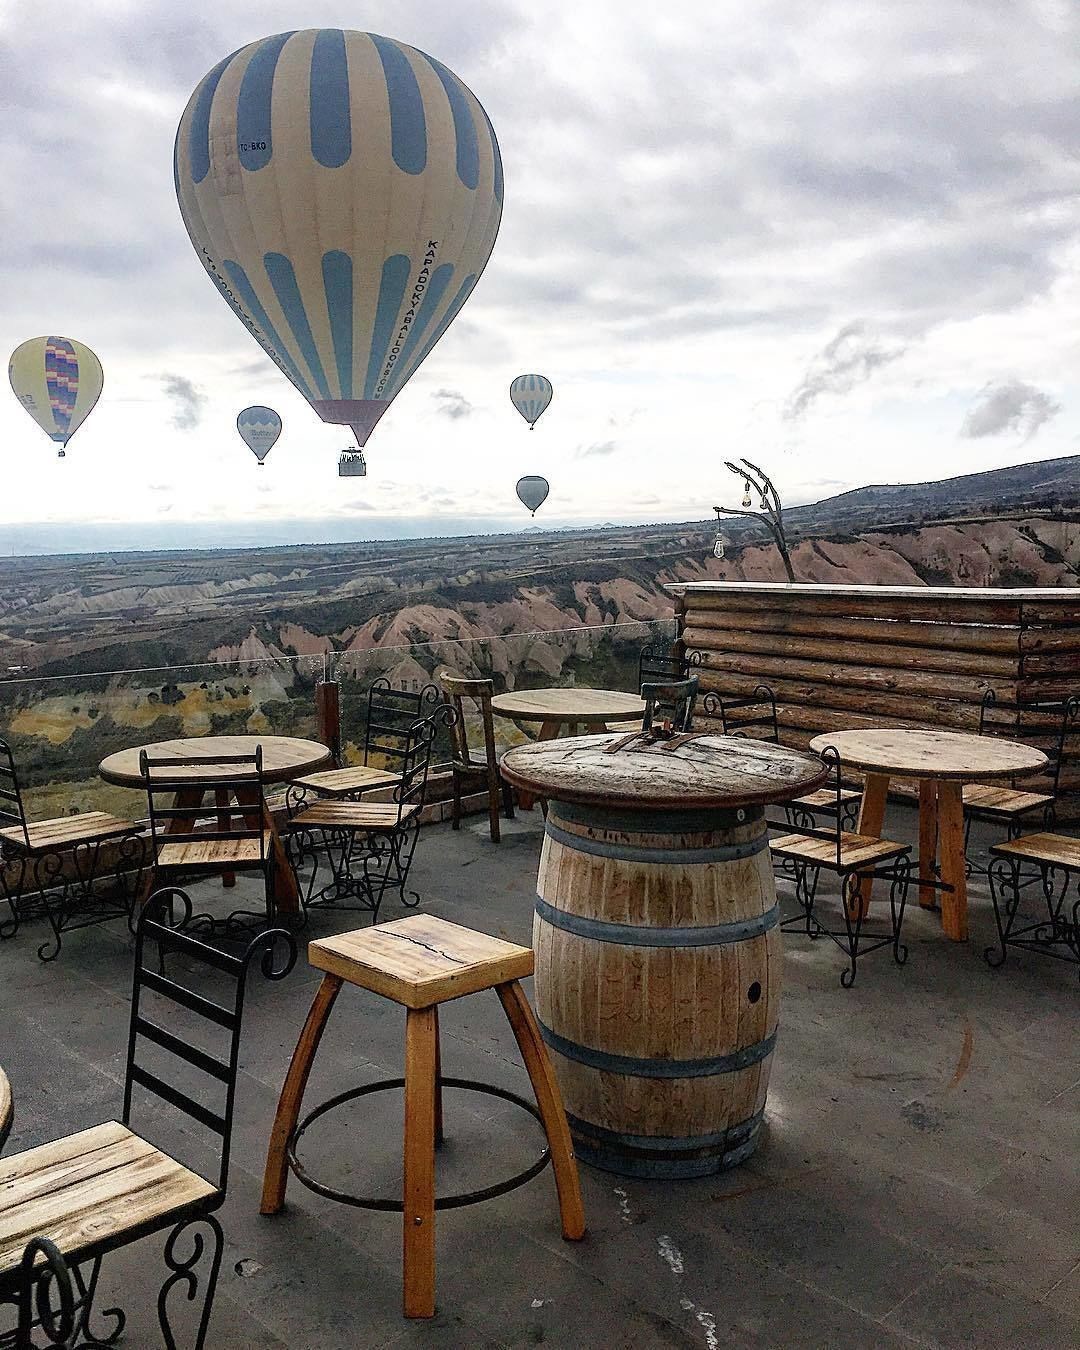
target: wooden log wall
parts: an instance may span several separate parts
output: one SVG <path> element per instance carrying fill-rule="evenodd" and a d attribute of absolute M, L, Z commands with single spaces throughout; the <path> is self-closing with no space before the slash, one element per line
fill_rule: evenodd
<path fill-rule="evenodd" d="M 816 733 L 852 728 L 920 726 L 978 732 L 982 696 L 991 688 L 1003 704 L 1080 695 L 1080 588 L 1007 590 L 707 582 L 672 585 L 680 636 L 687 649 L 701 651 L 701 690 L 748 697 L 763 682 L 775 692 L 782 741 L 803 748 Z M 1047 747 L 1048 735 L 1036 719 L 1027 721 L 1017 738 Z"/>

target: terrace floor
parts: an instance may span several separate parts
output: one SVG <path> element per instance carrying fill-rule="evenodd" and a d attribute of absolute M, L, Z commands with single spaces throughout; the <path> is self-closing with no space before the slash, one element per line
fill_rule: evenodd
<path fill-rule="evenodd" d="M 866 960 L 850 993 L 837 984 L 841 958 L 831 944 L 787 938 L 784 1000 L 764 1136 L 755 1157 L 734 1172 L 699 1181 L 651 1184 L 581 1168 L 589 1231 L 581 1245 L 560 1240 L 550 1171 L 509 1196 L 438 1217 L 438 1318 L 411 1324 L 400 1317 L 400 1218 L 331 1204 L 292 1181 L 286 1213 L 271 1220 L 257 1215 L 262 1163 L 279 1085 L 316 981 L 303 959 L 282 985 L 251 979 L 229 1196 L 221 1215 L 228 1239 L 209 1345 L 235 1350 L 507 1346 L 610 1347 L 1060 1347 L 1080 1345 L 1080 1048 L 1076 970 L 1020 953 L 995 972 L 981 958 L 994 926 L 985 887 L 974 886 L 969 946 L 943 941 L 936 916 L 912 908 L 906 930 L 911 960 L 899 971 L 884 951 Z M 17 1109 L 9 1152 L 119 1114 L 131 952 L 120 925 L 71 934 L 52 966 L 36 960 L 37 924 L 0 947 L 0 1060 L 10 1075 Z M 424 831 L 414 872 L 427 911 L 527 943 L 542 822 L 535 811 L 509 826 L 501 847 L 491 846 L 479 817 L 456 835 L 443 825 Z M 484 1184 L 535 1157 L 536 1126 L 507 1104 L 448 1091 L 441 1188 Z M 326 1033 L 307 1096 L 310 1104 L 354 1084 L 399 1073 L 404 1016 L 395 1006 L 346 989 Z M 354 1105 L 311 1134 L 309 1158 L 331 1181 L 392 1194 L 400 1179 L 400 1099 L 389 1093 Z M 494 994 L 444 1006 L 444 1071 L 529 1091 Z M 120 1300 L 129 1313 L 128 1346 L 159 1346 L 153 1305 L 162 1270 L 158 1238 L 106 1258 L 98 1307 Z M 355 915 L 313 917 L 306 935 L 358 926 Z M 147 1133 L 178 1152 L 191 1144 L 159 1121 Z M 893 833 L 912 835 L 913 814 L 900 808 L 889 820 Z M 198 898 L 222 902 L 220 887 L 203 885 Z"/>

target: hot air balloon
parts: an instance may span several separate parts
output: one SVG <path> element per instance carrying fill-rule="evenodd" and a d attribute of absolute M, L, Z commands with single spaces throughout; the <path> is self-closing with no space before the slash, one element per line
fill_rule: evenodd
<path fill-rule="evenodd" d="M 361 448 L 387 408 L 451 323 L 480 277 L 495 241 L 502 213 L 503 177 L 499 148 L 488 117 L 471 91 L 443 64 L 408 45 L 374 34 L 336 29 L 307 29 L 254 41 L 218 64 L 197 86 L 179 123 L 174 154 L 175 185 L 183 221 L 204 268 L 243 323 L 325 422 L 351 425 Z"/>
<path fill-rule="evenodd" d="M 237 418 L 237 429 L 241 437 L 255 455 L 261 468 L 267 455 L 280 436 L 282 428 L 281 418 L 273 409 L 260 405 L 254 405 L 241 411 Z"/>
<path fill-rule="evenodd" d="M 100 361 L 91 349 L 78 341 L 58 336 L 29 339 L 14 350 L 9 361 L 9 381 L 19 401 L 50 438 L 61 446 L 57 456 L 65 457 L 67 443 L 93 410 L 103 389 L 103 373 Z"/>
<path fill-rule="evenodd" d="M 535 423 L 550 404 L 553 394 L 553 386 L 545 376 L 534 374 L 524 374 L 515 378 L 510 385 L 510 397 L 515 408 L 528 423 L 530 430 L 534 429 Z"/>
<path fill-rule="evenodd" d="M 549 484 L 543 477 L 535 475 L 527 475 L 518 480 L 516 486 L 516 493 L 518 498 L 530 511 L 533 516 L 546 499 L 549 493 Z"/>

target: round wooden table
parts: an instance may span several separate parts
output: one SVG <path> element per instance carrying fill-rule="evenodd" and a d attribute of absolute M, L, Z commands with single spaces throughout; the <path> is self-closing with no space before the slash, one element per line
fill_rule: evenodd
<path fill-rule="evenodd" d="M 492 698 L 492 712 L 519 723 L 540 723 L 537 741 L 544 742 L 555 739 L 564 726 L 572 734 L 578 726 L 603 727 L 610 723 L 644 716 L 645 704 L 640 697 L 626 692 L 575 687 L 552 687 L 503 693 Z"/>
<path fill-rule="evenodd" d="M 500 766 L 509 782 L 549 801 L 534 917 L 536 1010 L 560 1081 L 579 1157 L 623 1175 L 673 1178 L 708 1175 L 741 1162 L 756 1147 L 776 1032 L 782 949 L 764 806 L 815 790 L 827 777 L 821 762 L 776 745 L 700 732 L 654 740 L 646 735 L 604 735 L 536 742 L 509 750 Z"/>
<path fill-rule="evenodd" d="M 252 756 L 261 745 L 264 781 L 272 783 L 286 782 L 322 768 L 333 762 L 330 750 L 320 742 L 288 737 L 249 735 L 229 735 L 173 739 L 115 752 L 99 764 L 99 775 L 108 783 L 136 789 L 145 787 L 140 770 L 140 751 L 145 750 L 150 757 L 174 757 L 208 762 L 170 770 L 170 776 L 179 779 L 188 777 L 202 784 L 213 783 L 213 760 L 226 756 Z M 270 811 L 264 813 L 264 827 L 270 832 L 275 874 L 275 892 L 279 909 L 287 913 L 300 912 L 300 899 L 296 879 Z M 193 828 L 205 795 L 203 787 L 194 787 L 189 791 L 177 791 L 174 805 L 191 810 L 190 817 L 176 817 L 170 826 L 177 831 Z M 218 805 L 227 805 L 227 791 L 217 789 Z M 236 773 L 236 765 L 225 765 L 221 771 L 223 776 Z M 147 877 L 144 889 L 147 894 L 152 881 L 152 871 Z M 231 874 L 225 873 L 226 884 L 231 884 Z M 237 796 L 240 805 L 248 805 Z"/>
<path fill-rule="evenodd" d="M 942 889 L 941 909 L 943 932 L 954 941 L 966 941 L 968 930 L 962 789 L 965 782 L 985 782 L 1033 775 L 1047 766 L 1047 757 L 1041 751 L 1014 741 L 965 733 L 910 729 L 874 729 L 841 731 L 817 736 L 810 743 L 810 749 L 818 753 L 833 746 L 846 766 L 864 771 L 866 778 L 857 829 L 859 834 L 881 838 L 890 778 L 911 779 L 919 783 L 919 896 L 922 907 L 933 907 L 935 890 Z M 861 888 L 864 906 L 869 903 L 872 883 L 865 881 Z M 934 882 L 939 870 L 941 887 Z"/>

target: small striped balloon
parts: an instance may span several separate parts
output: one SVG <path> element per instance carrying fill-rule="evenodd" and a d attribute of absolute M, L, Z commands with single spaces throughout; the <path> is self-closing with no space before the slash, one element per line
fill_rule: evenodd
<path fill-rule="evenodd" d="M 52 440 L 60 446 L 58 455 L 64 458 L 67 443 L 93 410 L 103 389 L 103 373 L 100 361 L 92 350 L 80 342 L 59 335 L 29 339 L 14 350 L 9 360 L 9 381 L 20 403 Z"/>
<path fill-rule="evenodd" d="M 546 377 L 536 374 L 523 374 L 513 380 L 510 387 L 510 397 L 515 408 L 529 424 L 530 430 L 534 428 L 536 422 L 551 402 L 553 394 L 553 386 Z"/>
<path fill-rule="evenodd" d="M 256 457 L 260 468 L 267 455 L 280 436 L 282 429 L 282 422 L 278 413 L 272 409 L 259 404 L 243 409 L 237 416 L 237 429 L 241 437 Z"/>
<path fill-rule="evenodd" d="M 174 158 L 175 186 L 183 220 L 204 268 L 239 318 L 325 422 L 351 425 L 361 447 L 391 402 L 438 341 L 473 289 L 492 251 L 502 214 L 503 180 L 500 152 L 488 117 L 471 91 L 446 66 L 410 46 L 375 34 L 337 29 L 311 29 L 274 35 L 252 43 L 220 62 L 197 86 L 178 125 Z"/>

